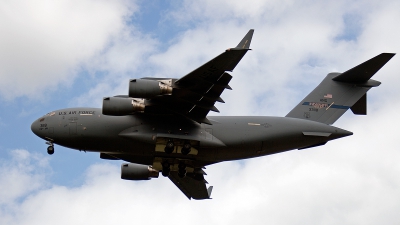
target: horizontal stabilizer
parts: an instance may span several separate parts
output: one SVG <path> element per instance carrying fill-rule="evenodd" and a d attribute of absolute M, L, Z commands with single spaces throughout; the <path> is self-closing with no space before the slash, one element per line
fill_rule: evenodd
<path fill-rule="evenodd" d="M 351 69 L 350 69 L 343 73 L 333 78 L 332 80 L 341 82 L 352 83 L 362 83 L 366 82 L 380 69 L 396 54 L 393 53 L 383 53 L 379 55 Z"/>

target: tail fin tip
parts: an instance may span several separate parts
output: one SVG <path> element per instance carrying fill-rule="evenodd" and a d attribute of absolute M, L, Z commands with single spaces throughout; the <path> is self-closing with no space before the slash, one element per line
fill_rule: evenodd
<path fill-rule="evenodd" d="M 236 48 L 241 49 L 249 49 L 250 47 L 250 45 L 254 31 L 254 29 L 250 29 L 248 32 L 241 41 L 236 47 Z"/>

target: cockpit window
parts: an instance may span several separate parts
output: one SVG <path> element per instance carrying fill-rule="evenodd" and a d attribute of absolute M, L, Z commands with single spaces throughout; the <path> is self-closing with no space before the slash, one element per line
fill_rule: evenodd
<path fill-rule="evenodd" d="M 48 113 L 44 116 L 54 116 L 55 114 L 55 112 L 51 112 L 49 113 Z"/>

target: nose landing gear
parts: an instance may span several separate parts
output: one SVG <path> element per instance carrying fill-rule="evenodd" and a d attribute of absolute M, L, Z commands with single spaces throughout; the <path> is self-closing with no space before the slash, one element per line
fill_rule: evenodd
<path fill-rule="evenodd" d="M 54 154 L 54 145 L 52 140 L 50 140 L 45 143 L 48 144 L 49 146 L 47 149 L 47 153 L 50 155 Z"/>
<path fill-rule="evenodd" d="M 54 154 L 54 146 L 49 146 L 47 149 L 47 153 L 50 155 Z"/>

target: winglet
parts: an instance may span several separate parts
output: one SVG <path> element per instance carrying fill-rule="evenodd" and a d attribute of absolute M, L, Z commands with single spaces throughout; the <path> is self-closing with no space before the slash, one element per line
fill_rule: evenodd
<path fill-rule="evenodd" d="M 250 29 L 243 39 L 241 41 L 236 47 L 236 48 L 241 49 L 249 49 L 251 41 L 254 31 L 254 29 Z"/>
<path fill-rule="evenodd" d="M 362 63 L 357 66 L 352 68 L 341 74 L 333 78 L 332 80 L 341 82 L 352 83 L 362 83 L 366 82 L 379 70 L 396 54 L 393 53 L 381 53 L 380 55 L 376 56 L 373 58 Z"/>

